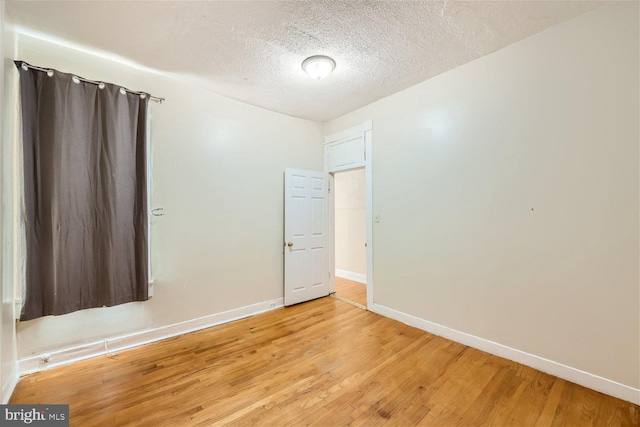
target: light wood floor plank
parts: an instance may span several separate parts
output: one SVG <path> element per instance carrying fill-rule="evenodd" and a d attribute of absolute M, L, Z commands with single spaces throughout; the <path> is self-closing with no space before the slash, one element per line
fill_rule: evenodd
<path fill-rule="evenodd" d="M 235 426 L 362 425 L 366 426 L 461 425 L 572 425 L 638 425 L 638 407 L 515 363 L 424 332 L 331 298 L 324 298 L 121 352 L 30 375 L 20 379 L 10 403 L 69 403 L 72 426 L 192 426 L 231 425 Z"/>

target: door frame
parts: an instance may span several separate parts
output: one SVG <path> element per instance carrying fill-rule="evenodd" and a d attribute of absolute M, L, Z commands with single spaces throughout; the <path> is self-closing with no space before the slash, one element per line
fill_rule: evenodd
<path fill-rule="evenodd" d="M 329 249 L 331 276 L 330 288 L 331 292 L 335 292 L 335 217 L 334 173 L 365 167 L 365 181 L 366 245 L 366 278 L 367 310 L 374 311 L 373 247 L 373 189 L 372 121 L 368 120 L 362 124 L 328 136 L 324 136 L 324 143 L 325 159 L 327 159 L 327 145 L 344 140 L 349 140 L 363 135 L 365 144 L 365 158 L 363 162 L 332 170 L 325 160 L 325 172 L 330 174 L 330 184 L 332 188 L 329 205 L 331 212 L 330 216 L 329 231 L 330 240 Z"/>

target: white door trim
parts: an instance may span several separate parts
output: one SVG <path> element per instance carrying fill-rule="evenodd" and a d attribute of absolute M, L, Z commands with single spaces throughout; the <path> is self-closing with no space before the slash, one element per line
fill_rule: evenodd
<path fill-rule="evenodd" d="M 335 283 L 336 274 L 335 273 L 335 200 L 335 184 L 334 175 L 328 172 L 329 180 L 329 187 L 328 214 L 329 220 L 328 227 L 328 245 L 327 250 L 329 274 L 329 292 L 331 294 L 336 292 Z"/>
<path fill-rule="evenodd" d="M 367 282 L 366 286 L 367 298 L 367 309 L 374 312 L 374 295 L 373 249 L 374 245 L 373 236 L 373 179 L 372 156 L 372 134 L 371 121 L 368 121 L 369 127 L 365 132 L 365 145 L 366 149 L 365 170 L 365 192 L 366 214 L 366 236 L 367 240 L 366 257 L 366 262 Z"/>
<path fill-rule="evenodd" d="M 370 120 L 362 124 L 329 136 L 325 136 L 324 140 L 326 149 L 328 144 L 364 135 L 365 145 L 365 180 L 366 226 L 366 239 L 367 243 L 366 254 L 366 279 L 367 309 L 374 312 L 374 283 L 373 260 L 373 182 L 372 153 L 372 121 Z M 332 278 L 335 278 L 335 238 L 330 243 L 328 254 L 331 260 Z M 330 173 L 347 170 L 361 168 L 361 163 L 350 168 L 341 168 L 333 170 L 325 163 L 325 172 Z M 331 213 L 329 236 L 335 236 L 335 222 Z M 331 285 L 332 292 L 335 292 L 335 281 Z M 332 191 L 331 199 L 333 200 L 334 192 Z"/>
<path fill-rule="evenodd" d="M 324 136 L 324 143 L 328 144 L 336 142 L 347 139 L 351 139 L 355 137 L 362 136 L 362 134 L 368 131 L 372 130 L 372 121 L 368 120 L 362 124 L 345 130 L 328 136 Z"/>

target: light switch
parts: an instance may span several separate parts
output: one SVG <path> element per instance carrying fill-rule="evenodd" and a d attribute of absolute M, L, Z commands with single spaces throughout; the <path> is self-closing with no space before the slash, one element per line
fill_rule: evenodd
<path fill-rule="evenodd" d="M 375 213 L 374 216 L 374 222 L 376 223 L 380 223 L 380 215 L 379 213 Z"/>

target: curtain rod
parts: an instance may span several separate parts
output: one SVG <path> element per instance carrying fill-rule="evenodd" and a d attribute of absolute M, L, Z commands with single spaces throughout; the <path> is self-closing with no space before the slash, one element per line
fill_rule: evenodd
<path fill-rule="evenodd" d="M 121 86 L 120 90 L 123 94 L 127 92 L 139 95 L 143 99 L 148 95 L 150 100 L 162 104 L 165 100 L 165 98 L 153 96 L 143 92 L 131 90 Z M 27 63 L 21 60 L 21 68 L 26 71 L 30 68 L 41 71 L 46 72 L 49 77 L 52 77 L 54 73 L 53 69 L 44 68 L 32 65 Z M 75 75 L 73 75 L 72 79 L 75 83 L 79 83 L 81 81 L 89 83 L 98 85 L 100 89 L 104 88 L 105 83 L 100 81 L 96 81 L 88 79 Z"/>

